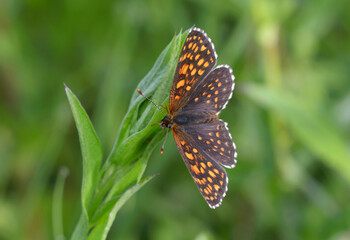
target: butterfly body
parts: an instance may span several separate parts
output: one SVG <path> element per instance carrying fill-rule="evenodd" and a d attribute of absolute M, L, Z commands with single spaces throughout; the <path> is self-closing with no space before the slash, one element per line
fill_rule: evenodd
<path fill-rule="evenodd" d="M 216 121 L 220 118 L 215 114 L 209 113 L 202 113 L 192 112 L 194 113 L 187 112 L 183 112 L 185 113 L 180 113 L 174 116 L 170 115 L 165 116 L 161 122 L 160 125 L 164 128 L 175 128 L 175 129 L 183 125 L 193 124 L 208 123 Z"/>
<path fill-rule="evenodd" d="M 219 206 L 227 191 L 228 179 L 225 169 L 223 167 L 233 168 L 236 163 L 237 152 L 226 123 L 219 119 L 219 114 L 231 97 L 234 86 L 234 78 L 231 68 L 227 65 L 222 65 L 214 68 L 217 60 L 217 55 L 210 39 L 204 31 L 198 28 L 192 28 L 189 33 L 185 41 L 180 54 L 170 94 L 168 115 L 163 118 L 159 123 L 162 128 L 168 128 L 172 129 L 175 142 L 182 157 L 189 171 L 202 195 L 212 209 Z"/>

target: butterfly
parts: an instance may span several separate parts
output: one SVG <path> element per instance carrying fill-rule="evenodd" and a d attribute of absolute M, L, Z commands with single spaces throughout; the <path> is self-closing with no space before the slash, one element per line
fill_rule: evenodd
<path fill-rule="evenodd" d="M 192 26 L 182 47 L 179 57 L 169 97 L 169 109 L 166 108 L 168 114 L 158 124 L 163 128 L 171 129 L 178 149 L 190 173 L 203 197 L 211 208 L 215 208 L 220 205 L 227 191 L 228 179 L 227 174 L 223 166 L 227 168 L 235 168 L 237 155 L 236 148 L 229 131 L 225 122 L 219 119 L 218 115 L 225 107 L 231 97 L 234 86 L 234 77 L 231 68 L 227 65 L 222 65 L 215 67 L 217 60 L 217 56 L 212 41 L 203 30 Z"/>

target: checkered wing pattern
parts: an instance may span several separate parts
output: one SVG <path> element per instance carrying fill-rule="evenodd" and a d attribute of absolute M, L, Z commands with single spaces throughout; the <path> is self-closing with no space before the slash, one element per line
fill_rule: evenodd
<path fill-rule="evenodd" d="M 219 113 L 224 108 L 231 97 L 234 86 L 234 77 L 231 68 L 227 65 L 221 65 L 211 71 L 204 81 L 200 82 L 186 103 L 182 110 L 183 112 L 190 111 L 198 111 L 214 113 Z"/>
<path fill-rule="evenodd" d="M 173 128 L 173 133 L 176 144 L 181 155 L 200 192 L 211 208 L 216 208 L 221 204 L 222 200 L 226 194 L 227 190 L 228 179 L 226 172 L 222 166 L 206 154 L 206 152 L 201 150 L 201 148 L 184 132 Z"/>
<path fill-rule="evenodd" d="M 200 151 L 206 153 L 210 159 L 212 159 L 226 167 L 231 168 L 235 167 L 237 154 L 235 145 L 228 130 L 227 125 L 224 121 L 218 119 L 218 121 L 207 123 L 183 126 L 182 131 L 186 132 L 191 138 Z"/>
<path fill-rule="evenodd" d="M 197 84 L 202 81 L 215 65 L 217 60 L 217 55 L 210 39 L 203 30 L 196 28 L 192 28 L 189 33 L 186 39 L 180 54 L 170 94 L 169 103 L 169 110 L 171 114 L 181 108 L 186 102 Z"/>

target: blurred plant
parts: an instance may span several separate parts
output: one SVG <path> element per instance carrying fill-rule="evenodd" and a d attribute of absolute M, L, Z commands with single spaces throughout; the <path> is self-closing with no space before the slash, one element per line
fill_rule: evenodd
<path fill-rule="evenodd" d="M 83 159 L 83 174 L 81 194 L 82 212 L 78 223 L 75 228 L 72 239 L 105 239 L 119 210 L 128 199 L 143 186 L 155 176 L 142 177 L 151 153 L 164 136 L 164 132 L 149 124 L 159 121 L 162 114 L 149 104 L 143 107 L 145 99 L 135 91 L 130 103 L 129 109 L 124 119 L 113 148 L 105 163 L 101 166 L 103 157 L 100 141 L 88 116 L 78 99 L 69 88 L 65 86 L 66 92 L 76 124 L 78 131 Z M 138 85 L 145 95 L 152 96 L 153 101 L 157 103 L 163 103 L 167 101 L 173 75 L 176 65 L 176 61 L 187 32 L 180 34 L 174 38 L 161 54 L 151 70 Z"/>

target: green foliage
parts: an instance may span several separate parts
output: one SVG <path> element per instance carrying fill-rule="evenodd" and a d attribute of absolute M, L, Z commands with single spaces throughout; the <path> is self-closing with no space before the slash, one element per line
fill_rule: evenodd
<path fill-rule="evenodd" d="M 273 113 L 280 116 L 286 124 L 290 126 L 292 132 L 296 135 L 295 137 L 314 153 L 319 156 L 322 161 L 331 167 L 350 183 L 350 161 L 347 161 L 350 157 L 345 139 L 342 134 L 330 121 L 325 113 L 318 111 L 306 106 L 302 102 L 302 100 L 298 100 L 293 97 L 286 91 L 278 91 L 255 85 L 245 85 L 245 93 L 259 105 L 267 109 Z"/>

